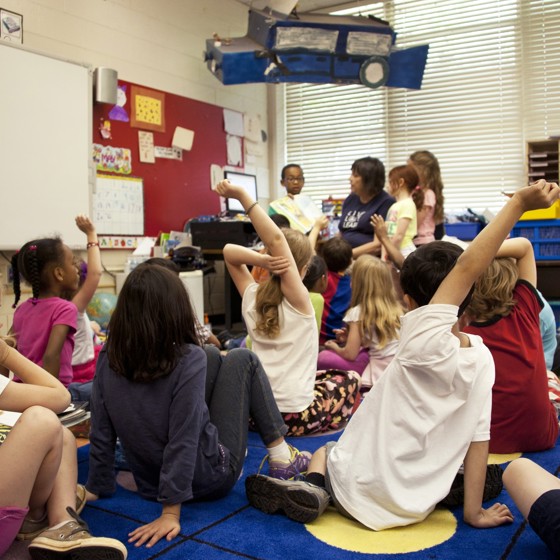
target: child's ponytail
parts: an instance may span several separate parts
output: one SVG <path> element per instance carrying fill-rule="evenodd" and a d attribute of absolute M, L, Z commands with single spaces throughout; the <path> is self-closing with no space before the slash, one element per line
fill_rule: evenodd
<path fill-rule="evenodd" d="M 12 307 L 15 309 L 20 299 L 21 294 L 20 283 L 20 275 L 19 271 L 18 260 L 19 252 L 16 252 L 12 257 L 11 261 L 12 271 L 12 278 L 13 288 L 15 299 L 14 303 Z"/>

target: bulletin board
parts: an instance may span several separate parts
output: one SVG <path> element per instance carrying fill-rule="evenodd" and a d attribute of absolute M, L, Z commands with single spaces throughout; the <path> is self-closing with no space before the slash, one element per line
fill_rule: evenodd
<path fill-rule="evenodd" d="M 119 100 L 117 105 L 95 104 L 93 114 L 93 142 L 97 149 L 105 153 L 103 161 L 97 160 L 98 172 L 112 177 L 134 176 L 142 178 L 144 198 L 144 235 L 154 237 L 161 231 L 182 231 L 185 222 L 193 217 L 220 213 L 220 199 L 211 189 L 210 167 L 213 163 L 222 167 L 227 164 L 226 135 L 224 128 L 223 108 L 125 81 L 119 80 Z M 190 151 L 181 150 L 182 160 L 172 159 L 177 155 L 171 147 L 176 126 L 194 131 L 194 140 Z M 153 163 L 146 162 L 145 149 L 151 139 L 156 149 L 156 156 Z M 134 92 L 140 92 L 143 105 L 134 106 Z M 155 110 L 155 115 L 146 113 L 145 106 Z M 142 140 L 142 156 L 140 149 L 140 136 Z"/>
<path fill-rule="evenodd" d="M 36 238 L 61 235 L 65 243 L 73 247 L 84 247 L 85 236 L 75 225 L 75 216 L 81 213 L 89 213 L 92 183 L 94 177 L 91 161 L 92 83 L 90 66 L 56 58 L 5 42 L 0 42 L 0 67 L 2 71 L 0 83 L 0 182 L 4 204 L 0 229 L 0 249 L 18 249 L 26 242 Z"/>
<path fill-rule="evenodd" d="M 98 233 L 102 235 L 144 235 L 144 215 L 143 180 L 139 178 L 98 175 L 93 197 L 93 209 L 92 216 Z"/>

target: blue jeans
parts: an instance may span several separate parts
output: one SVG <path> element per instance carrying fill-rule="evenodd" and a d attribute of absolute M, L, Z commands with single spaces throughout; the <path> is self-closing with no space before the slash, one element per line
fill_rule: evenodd
<path fill-rule="evenodd" d="M 257 356 L 248 349 L 233 349 L 223 356 L 215 346 L 208 345 L 204 347 L 207 355 L 206 399 L 211 421 L 217 428 L 220 442 L 230 450 L 230 466 L 233 476 L 233 484 L 239 478 L 244 462 L 247 446 L 249 416 L 253 419 L 255 426 L 266 446 L 287 433 L 287 427 L 277 406 L 266 374 Z"/>

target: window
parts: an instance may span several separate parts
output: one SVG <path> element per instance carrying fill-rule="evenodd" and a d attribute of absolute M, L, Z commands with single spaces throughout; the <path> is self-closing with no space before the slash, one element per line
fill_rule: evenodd
<path fill-rule="evenodd" d="M 525 142 L 560 134 L 560 1 L 547 0 L 386 0 L 361 9 L 363 15 L 370 13 L 388 20 L 398 34 L 397 46 L 405 47 L 429 43 L 430 49 L 422 90 L 414 91 L 386 88 L 371 90 L 361 86 L 290 84 L 285 86 L 286 161 L 300 163 L 305 170 L 307 194 L 319 201 L 329 196 L 347 196 L 351 163 L 356 159 L 368 155 L 379 157 L 385 164 L 387 170 L 406 161 L 411 152 L 429 148 L 439 159 L 445 186 L 445 207 L 447 211 L 467 208 L 497 210 L 505 202 L 500 190 L 512 190 L 525 184 Z"/>

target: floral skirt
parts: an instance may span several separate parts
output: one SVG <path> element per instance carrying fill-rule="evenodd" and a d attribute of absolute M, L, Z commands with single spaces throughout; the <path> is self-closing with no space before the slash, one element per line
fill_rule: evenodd
<path fill-rule="evenodd" d="M 354 371 L 346 371 L 333 369 L 317 372 L 314 390 L 314 399 L 307 409 L 297 413 L 282 413 L 285 422 L 289 429 L 286 436 L 300 436 L 334 430 L 344 427 L 359 404 L 361 398 L 359 392 L 361 381 L 360 375 Z"/>

